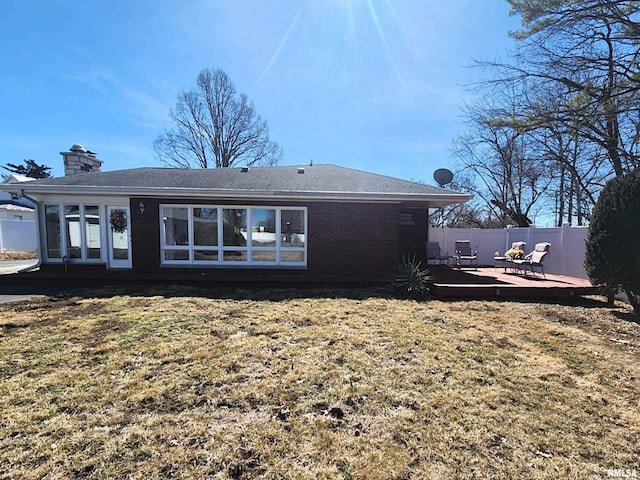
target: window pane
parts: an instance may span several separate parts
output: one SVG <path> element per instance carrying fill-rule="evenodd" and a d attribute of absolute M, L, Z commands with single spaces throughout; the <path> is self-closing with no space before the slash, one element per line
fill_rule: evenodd
<path fill-rule="evenodd" d="M 252 253 L 252 261 L 257 262 L 275 262 L 276 258 L 276 252 L 271 250 L 265 251 L 261 250 L 257 251 L 255 249 Z"/>
<path fill-rule="evenodd" d="M 188 245 L 188 208 L 174 207 L 163 207 L 163 217 L 166 245 Z"/>
<path fill-rule="evenodd" d="M 129 260 L 129 250 L 128 219 L 129 213 L 127 208 L 123 206 L 109 206 L 107 212 L 107 217 L 109 220 L 109 227 L 107 233 L 110 237 L 110 248 L 109 255 L 111 260 Z"/>
<path fill-rule="evenodd" d="M 247 262 L 247 251 L 223 251 L 223 261 L 230 262 Z"/>
<path fill-rule="evenodd" d="M 223 245 L 228 246 L 246 246 L 247 230 L 246 220 L 247 214 L 247 209 L 223 209 Z"/>
<path fill-rule="evenodd" d="M 81 237 L 80 218 L 79 214 L 80 212 L 79 205 L 64 205 L 65 217 L 65 227 L 67 246 L 67 255 L 69 259 L 76 259 L 81 258 Z"/>
<path fill-rule="evenodd" d="M 292 251 L 281 251 L 281 263 L 292 263 L 294 262 L 299 263 L 304 262 L 304 252 Z"/>
<path fill-rule="evenodd" d="M 189 251 L 187 250 L 165 250 L 164 253 L 164 259 L 167 260 L 184 260 L 188 261 L 189 259 Z"/>
<path fill-rule="evenodd" d="M 276 241 L 276 211 L 271 209 L 252 209 L 252 246 L 261 247 L 275 247 Z"/>
<path fill-rule="evenodd" d="M 304 218 L 304 210 L 282 210 L 281 215 L 281 227 L 282 241 L 281 245 L 284 247 L 304 247 L 305 243 Z"/>
<path fill-rule="evenodd" d="M 217 208 L 194 208 L 193 213 L 194 227 L 194 245 L 207 246 L 218 246 L 218 212 Z"/>
<path fill-rule="evenodd" d="M 194 250 L 194 261 L 218 261 L 218 250 Z"/>
<path fill-rule="evenodd" d="M 100 231 L 99 206 L 85 206 L 85 223 L 86 249 L 86 259 L 101 259 Z"/>
<path fill-rule="evenodd" d="M 129 256 L 129 251 L 127 247 L 121 248 L 123 247 L 118 247 L 116 243 L 114 246 L 111 254 L 114 260 L 128 260 Z"/>
<path fill-rule="evenodd" d="M 61 244 L 60 221 L 59 205 L 45 205 L 46 229 L 47 253 L 47 258 L 61 258 Z"/>

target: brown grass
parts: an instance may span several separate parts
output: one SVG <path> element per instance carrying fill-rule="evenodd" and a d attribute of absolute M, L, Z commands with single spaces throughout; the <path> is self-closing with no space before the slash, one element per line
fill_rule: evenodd
<path fill-rule="evenodd" d="M 37 259 L 37 252 L 33 251 L 34 252 L 26 251 L 18 251 L 14 252 L 6 252 L 0 253 L 0 261 L 24 260 Z"/>
<path fill-rule="evenodd" d="M 113 292 L 97 291 L 82 297 L 47 299 L 0 305 L 0 478 L 42 478 L 350 478 L 357 479 L 470 478 L 606 478 L 608 469 L 639 469 L 640 330 L 626 306 L 609 307 L 589 299 L 573 305 L 479 301 L 422 303 L 369 296 L 367 292 L 317 292 L 302 299 L 283 291 L 264 292 L 264 298 L 242 291 L 230 298 L 208 298 L 196 290 L 175 290 L 111 296 Z"/>

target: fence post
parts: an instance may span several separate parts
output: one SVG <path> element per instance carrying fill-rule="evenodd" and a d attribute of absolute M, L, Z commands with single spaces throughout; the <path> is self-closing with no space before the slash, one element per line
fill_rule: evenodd
<path fill-rule="evenodd" d="M 561 268 L 562 275 L 566 275 L 566 264 L 568 257 L 568 244 L 567 240 L 569 235 L 570 224 L 566 222 L 562 224 L 561 233 L 561 244 L 560 249 L 562 257 L 562 261 Z"/>
<path fill-rule="evenodd" d="M 449 255 L 453 254 L 448 247 L 449 237 L 449 227 L 444 225 L 443 230 L 442 242 L 441 249 L 442 247 L 445 251 L 449 251 Z"/>
<path fill-rule="evenodd" d="M 475 251 L 477 256 L 478 248 L 478 230 L 479 229 L 475 228 L 471 231 L 473 231 L 473 242 L 472 251 Z"/>

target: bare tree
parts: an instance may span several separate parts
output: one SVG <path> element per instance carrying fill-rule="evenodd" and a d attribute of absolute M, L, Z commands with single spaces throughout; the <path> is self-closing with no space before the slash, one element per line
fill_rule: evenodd
<path fill-rule="evenodd" d="M 555 202 L 556 224 L 564 222 L 584 224 L 589 218 L 600 191 L 610 177 L 623 175 L 640 167 L 640 25 L 640 2 L 628 0 L 507 0 L 511 6 L 511 14 L 522 18 L 522 28 L 509 34 L 518 42 L 509 62 L 477 62 L 492 74 L 489 80 L 479 85 L 478 91 L 501 97 L 508 96 L 509 92 L 519 92 L 518 97 L 510 96 L 512 108 L 498 114 L 493 123 L 527 136 L 537 157 L 547 164 L 547 173 L 552 175 L 553 181 L 548 190 L 548 201 Z"/>
<path fill-rule="evenodd" d="M 453 150 L 458 159 L 462 170 L 474 178 L 468 189 L 485 203 L 489 210 L 488 218 L 496 219 L 504 226 L 511 223 L 524 227 L 531 225 L 537 209 L 545 202 L 547 193 L 552 181 L 552 175 L 548 164 L 531 145 L 533 138 L 525 131 L 521 131 L 505 123 L 503 119 L 512 116 L 508 109 L 514 109 L 514 105 L 509 103 L 514 97 L 505 96 L 501 100 L 506 102 L 504 107 L 480 105 L 468 106 L 466 112 L 467 122 L 470 128 L 466 134 L 460 136 L 454 141 Z"/>
<path fill-rule="evenodd" d="M 433 210 L 430 214 L 430 224 L 435 227 L 466 228 L 499 228 L 510 222 L 505 222 L 505 217 L 482 198 L 476 195 L 478 185 L 474 182 L 475 174 L 469 174 L 472 172 L 462 170 L 456 173 L 453 182 L 448 186 L 455 191 L 474 194 L 472 199 L 463 203 L 448 206 Z"/>
<path fill-rule="evenodd" d="M 153 144 L 156 155 L 165 165 L 184 168 L 215 168 L 236 166 L 269 165 L 277 164 L 283 155 L 282 150 L 276 143 L 270 140 L 267 122 L 256 113 L 253 103 L 249 101 L 245 94 L 237 94 L 235 86 L 226 73 L 219 69 L 214 70 L 203 69 L 198 76 L 196 88 L 179 93 L 175 108 L 169 113 L 175 127 L 158 136 Z"/>
<path fill-rule="evenodd" d="M 539 128 L 531 131 L 530 135 L 533 140 L 532 148 L 535 148 L 548 164 L 553 180 L 549 190 L 555 205 L 556 226 L 561 226 L 565 221 L 570 224 L 585 225 L 597 200 L 598 193 L 605 184 L 610 175 L 606 154 L 601 148 L 583 138 L 573 135 L 560 126 L 552 123 L 545 128 Z"/>
<path fill-rule="evenodd" d="M 551 124 L 562 125 L 565 132 L 590 142 L 605 152 L 611 174 L 618 176 L 640 167 L 639 145 L 640 91 L 640 2 L 631 0 L 510 0 L 512 14 L 522 17 L 522 29 L 510 33 L 518 42 L 512 63 L 483 62 L 479 64 L 498 73 L 497 80 L 490 81 L 494 88 L 513 88 L 514 84 L 525 82 L 547 92 L 550 96 L 534 110 L 522 109 L 513 121 L 531 128 L 545 127 Z"/>

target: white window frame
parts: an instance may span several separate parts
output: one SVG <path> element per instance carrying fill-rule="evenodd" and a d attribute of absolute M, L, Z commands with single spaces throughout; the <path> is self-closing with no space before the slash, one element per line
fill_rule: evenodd
<path fill-rule="evenodd" d="M 70 263 L 104 263 L 105 253 L 104 232 L 105 218 L 101 204 L 97 202 L 68 200 L 64 202 L 43 201 L 43 212 L 46 212 L 46 206 L 58 206 L 59 221 L 60 257 L 49 257 L 49 250 L 47 242 L 47 230 L 46 213 L 44 216 L 43 235 L 44 241 L 43 248 L 47 263 L 62 263 L 66 257 Z M 68 238 L 66 226 L 65 206 L 77 205 L 79 208 L 79 214 L 80 254 L 80 258 L 69 258 L 68 253 Z M 88 258 L 87 252 L 88 248 L 87 241 L 85 211 L 87 206 L 94 207 L 98 207 L 100 250 L 100 258 Z"/>
<path fill-rule="evenodd" d="M 254 205 L 198 204 L 167 204 L 159 204 L 160 246 L 160 265 L 194 266 L 269 267 L 290 268 L 307 267 L 308 231 L 308 207 L 291 206 Z M 195 208 L 217 209 L 217 222 L 218 246 L 203 246 L 194 244 L 194 217 L 193 213 Z M 274 247 L 257 247 L 252 245 L 252 217 L 254 209 L 275 211 L 275 235 L 276 241 Z M 222 212 L 226 209 L 246 210 L 246 246 L 224 246 L 223 241 L 224 216 Z M 168 245 L 164 220 L 164 208 L 186 208 L 188 235 L 187 245 Z M 281 212 L 289 210 L 302 211 L 304 216 L 304 247 L 299 247 L 282 246 Z M 218 251 L 217 260 L 195 260 L 195 250 L 201 250 Z M 189 251 L 188 259 L 182 260 L 165 260 L 165 252 L 170 250 L 179 251 Z M 275 261 L 255 261 L 252 253 L 260 251 L 275 251 Z M 282 262 L 282 252 L 303 252 L 303 262 Z M 224 260 L 224 252 L 237 251 L 246 252 L 246 260 L 236 261 Z"/>

